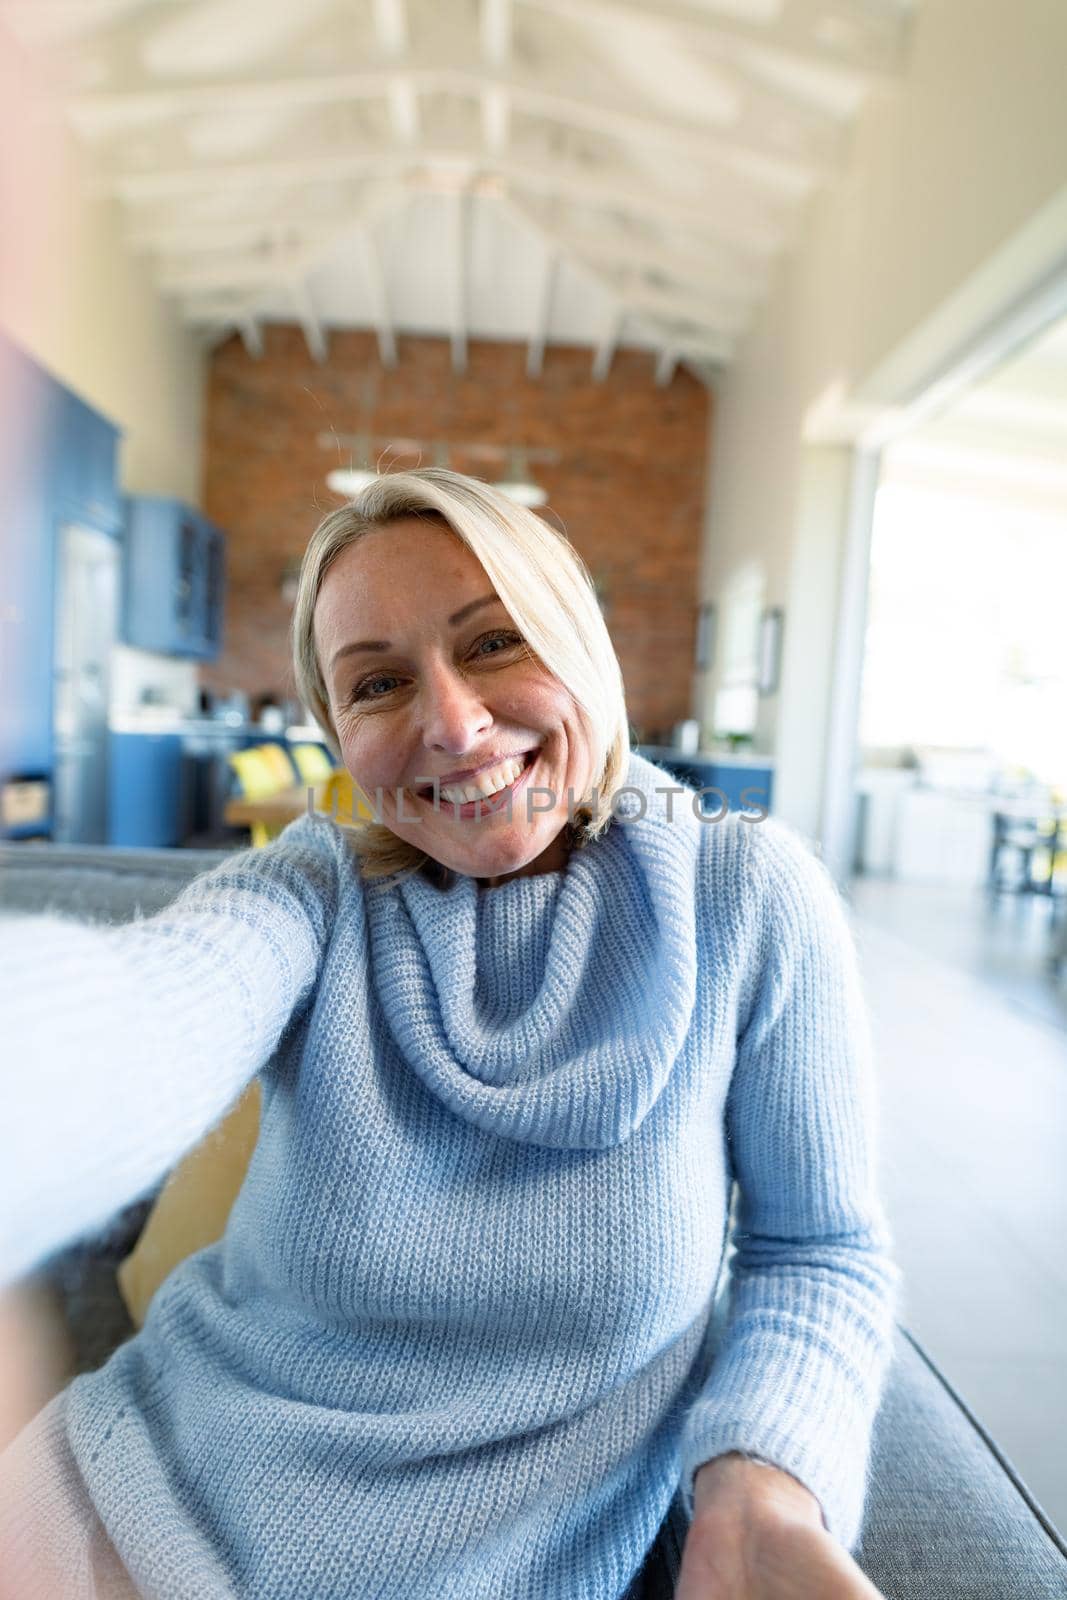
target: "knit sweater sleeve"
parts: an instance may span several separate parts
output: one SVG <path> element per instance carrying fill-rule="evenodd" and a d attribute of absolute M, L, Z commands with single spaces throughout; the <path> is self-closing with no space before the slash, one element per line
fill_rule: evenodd
<path fill-rule="evenodd" d="M 116 1208 L 145 1191 L 218 1120 L 273 1052 L 294 1010 L 314 987 L 337 900 L 340 865 L 339 831 L 323 817 L 301 817 L 265 848 L 242 850 L 195 879 L 162 911 L 119 927 L 75 921 L 57 914 L 0 917 L 0 1030 L 2 1037 L 0 1148 L 0 1285 L 22 1275 L 61 1245 L 103 1223 Z"/>
<path fill-rule="evenodd" d="M 747 1016 L 742 1017 L 727 1105 L 727 1134 L 738 1198 L 724 1332 L 709 1379 L 687 1417 L 682 1442 L 682 1493 L 692 1516 L 694 1472 L 706 1461 L 733 1450 L 790 1472 L 817 1497 L 827 1529 L 848 1551 L 856 1548 L 862 1523 L 872 1430 L 888 1370 L 900 1284 L 876 1177 L 877 1111 L 869 1023 L 855 948 L 842 900 L 825 865 L 785 823 L 769 818 L 746 827 L 752 891 L 762 931 Z"/>

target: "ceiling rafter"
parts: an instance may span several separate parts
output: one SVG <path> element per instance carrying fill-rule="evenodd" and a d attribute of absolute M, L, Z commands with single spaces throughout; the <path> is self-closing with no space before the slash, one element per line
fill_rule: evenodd
<path fill-rule="evenodd" d="M 654 243 L 616 227 L 596 231 L 585 228 L 579 231 L 560 226 L 558 220 L 544 216 L 539 205 L 526 197 L 521 201 L 525 212 L 552 237 L 561 254 L 579 256 L 605 269 L 623 262 L 628 269 L 640 269 L 660 275 L 678 286 L 733 301 L 738 308 L 751 309 L 769 285 L 767 271 L 756 272 L 751 263 L 740 266 L 709 253 L 701 254 Z"/>
<path fill-rule="evenodd" d="M 310 353 L 317 364 L 325 364 L 328 358 L 328 336 L 316 308 L 309 285 L 306 280 L 298 278 L 292 280 L 289 285 L 290 294 Z"/>
<path fill-rule="evenodd" d="M 902 73 L 910 22 L 910 6 L 893 0 L 787 0 L 782 14 L 772 21 L 749 20 L 725 10 L 713 11 L 693 0 L 514 0 L 531 10 L 554 15 L 599 14 L 622 19 L 629 17 L 670 29 L 689 44 L 714 43 L 740 52 L 771 51 L 820 68 L 832 67 L 867 78 L 896 78 Z M 133 28 L 149 30 L 158 23 L 159 12 L 174 5 L 174 0 L 133 0 L 126 4 L 95 0 L 5 0 L 4 12 L 13 27 L 43 39 L 110 37 Z M 396 0 L 375 0 L 376 13 L 387 12 Z"/>
<path fill-rule="evenodd" d="M 401 60 L 409 50 L 410 40 L 406 0 L 373 0 L 375 31 L 379 48 L 386 61 L 393 62 Z M 390 74 L 388 85 L 388 101 L 391 124 L 395 138 L 400 144 L 411 144 L 417 142 L 420 132 L 420 116 L 417 92 L 410 80 L 403 76 Z"/>
<path fill-rule="evenodd" d="M 468 249 L 470 196 L 463 187 L 451 197 L 448 224 L 452 273 L 451 282 L 451 355 L 453 372 L 463 374 L 467 368 L 467 349 Z"/>
<path fill-rule="evenodd" d="M 254 316 L 265 293 L 276 289 L 288 293 L 305 320 L 309 347 L 316 360 L 325 336 L 316 318 L 308 282 L 318 267 L 348 241 L 353 240 L 361 247 L 371 302 L 374 307 L 380 352 L 386 366 L 395 363 L 395 343 L 384 286 L 368 227 L 377 216 L 396 207 L 399 197 L 384 185 L 364 200 L 360 208 L 321 236 L 294 249 L 285 237 L 283 229 L 277 224 L 270 253 L 246 257 L 240 263 L 206 262 L 180 270 L 162 266 L 156 280 L 162 292 L 177 296 L 197 320 L 203 320 L 196 307 L 208 296 L 207 320 L 219 320 L 219 301 L 210 297 L 223 295 L 222 306 L 238 307 L 228 320 L 238 327 L 249 317 Z"/>
<path fill-rule="evenodd" d="M 714 0 L 467 0 L 461 25 L 409 0 L 364 0 L 370 28 L 353 27 L 351 0 L 309 0 L 258 30 L 246 54 L 236 33 L 230 51 L 196 21 L 205 0 L 0 0 L 0 16 L 24 28 L 27 46 L 43 51 L 74 130 L 93 145 L 97 188 L 125 202 L 128 241 L 153 255 L 156 280 L 201 333 L 234 328 L 252 357 L 263 355 L 262 318 L 278 314 L 288 295 L 315 361 L 326 359 L 328 336 L 315 284 L 335 295 L 341 280 L 314 277 L 339 252 L 365 296 L 383 364 L 396 362 L 396 341 L 388 285 L 369 219 L 383 201 L 407 203 L 423 191 L 446 195 L 447 333 L 456 370 L 463 370 L 478 308 L 469 305 L 471 196 L 484 196 L 538 237 L 545 270 L 528 309 L 527 371 L 538 374 L 567 283 L 558 275 L 566 263 L 599 289 L 607 319 L 593 352 L 594 377 L 606 377 L 624 331 L 653 341 L 656 383 L 669 384 L 679 364 L 698 370 L 727 363 L 767 288 L 774 261 L 791 245 L 811 190 L 842 170 L 856 108 L 871 83 L 899 78 L 906 60 L 912 0 L 782 0 L 765 19 Z M 646 80 L 673 46 L 709 76 L 709 94 L 672 98 Z"/>
<path fill-rule="evenodd" d="M 479 0 L 481 58 L 489 67 L 504 70 L 510 62 L 512 53 L 512 14 L 513 0 Z M 490 86 L 481 96 L 483 138 L 488 149 L 495 152 L 505 150 L 511 139 L 511 103 L 506 90 L 498 86 Z"/>
<path fill-rule="evenodd" d="M 550 249 L 545 252 L 543 270 L 533 308 L 527 354 L 526 370 L 529 377 L 539 377 L 543 370 L 544 357 L 551 320 L 552 305 L 558 271 L 559 259 L 555 251 Z"/>
<path fill-rule="evenodd" d="M 669 344 L 665 344 L 659 352 L 656 363 L 655 372 L 655 384 L 660 387 L 666 387 L 671 384 L 678 361 L 678 351 Z"/>
<path fill-rule="evenodd" d="M 361 174 L 393 182 L 402 177 L 417 183 L 420 172 L 451 171 L 491 178 L 638 218 L 661 218 L 732 251 L 737 262 L 765 263 L 779 253 L 788 236 L 789 222 L 785 213 L 711 183 L 702 195 L 649 186 L 619 167 L 592 169 L 581 162 L 541 158 L 521 159 L 513 149 L 503 157 L 491 157 L 475 146 L 423 147 L 405 151 L 383 144 L 338 154 L 334 151 L 232 163 L 218 163 L 151 172 L 101 175 L 100 187 L 132 206 L 229 189 L 237 196 L 255 189 L 303 187 L 316 182 L 335 183 Z"/>
<path fill-rule="evenodd" d="M 264 340 L 261 325 L 254 315 L 250 314 L 241 318 L 239 326 L 239 330 L 247 353 L 255 359 L 262 359 L 264 352 Z"/>
<path fill-rule="evenodd" d="M 734 336 L 747 321 L 751 310 L 750 301 L 706 291 L 700 295 L 682 290 L 655 287 L 638 281 L 633 265 L 625 260 L 611 268 L 590 263 L 578 244 L 557 232 L 553 226 L 524 204 L 513 200 L 511 204 L 514 215 L 535 232 L 547 249 L 563 252 L 597 277 L 611 293 L 631 309 L 648 311 L 655 315 L 676 315 L 699 323 L 717 335 Z"/>
<path fill-rule="evenodd" d="M 669 338 L 684 359 L 693 347 L 700 351 L 700 359 L 722 362 L 729 361 L 734 345 L 733 337 L 705 323 L 685 341 L 674 338 L 674 328 L 692 321 L 684 307 L 677 317 L 665 315 L 663 310 L 640 304 L 628 294 L 622 295 L 616 285 L 587 263 L 574 263 L 579 270 L 608 296 L 610 304 L 620 307 L 624 316 L 631 309 L 652 332 L 658 344 Z M 533 233 L 547 252 L 555 248 L 552 236 L 539 219 L 530 215 L 521 204 L 509 197 L 502 200 L 501 205 L 523 229 Z M 622 324 L 614 330 L 616 339 Z"/>
<path fill-rule="evenodd" d="M 904 70 L 909 28 L 908 8 L 887 4 L 874 8 L 863 0 L 787 0 L 781 17 L 767 24 L 680 0 L 520 0 L 531 9 L 584 21 L 592 14 L 658 24 L 691 45 L 715 45 L 741 57 L 754 51 L 775 54 L 819 69 L 836 68 L 854 77 L 875 80 L 898 79 Z"/>
<path fill-rule="evenodd" d="M 546 221 L 558 243 L 562 259 L 573 253 L 603 268 L 622 262 L 661 275 L 680 287 L 733 297 L 753 307 L 768 287 L 768 273 L 749 261 L 739 263 L 710 247 L 700 252 L 690 242 L 682 247 L 667 243 L 654 243 L 634 230 L 612 225 L 574 230 Z M 259 260 L 256 250 L 270 240 L 289 235 L 292 247 L 308 246 L 326 250 L 336 237 L 337 221 L 324 222 L 322 212 L 302 205 L 270 210 L 255 216 L 212 224 L 181 220 L 131 226 L 126 236 L 132 248 L 158 256 L 165 271 L 207 257 L 219 262 L 227 255 L 239 260 L 242 247 L 248 247 L 248 259 Z M 523 193 L 522 205 L 535 216 L 540 216 L 541 200 Z"/>
<path fill-rule="evenodd" d="M 609 304 L 605 325 L 599 338 L 594 353 L 591 372 L 593 380 L 598 383 L 603 383 L 608 377 L 616 348 L 621 335 L 625 318 L 625 309 L 619 304 Z"/>
<path fill-rule="evenodd" d="M 380 359 L 384 367 L 393 368 L 397 363 L 396 338 L 390 314 L 387 285 L 373 236 L 366 224 L 358 224 L 354 236 L 358 246 L 361 258 L 376 331 Z"/>
<path fill-rule="evenodd" d="M 398 83 L 409 95 L 450 94 L 483 103 L 487 95 L 502 95 L 512 109 L 613 138 L 639 142 L 646 149 L 651 141 L 733 174 L 741 167 L 749 181 L 777 192 L 802 194 L 814 181 L 837 173 L 844 155 L 837 125 L 753 88 L 746 91 L 755 110 L 738 128 L 724 127 L 635 106 L 626 96 L 589 92 L 577 83 L 560 83 L 513 65 L 484 63 L 472 67 L 466 59 L 453 64 L 413 57 L 346 70 L 267 78 L 237 77 L 223 81 L 187 81 L 163 85 L 151 79 L 122 89 L 74 95 L 67 101 L 68 117 L 83 136 L 97 139 L 116 127 L 126 131 L 139 120 L 155 123 L 215 111 L 289 111 L 353 100 L 386 98 L 392 106 Z"/>

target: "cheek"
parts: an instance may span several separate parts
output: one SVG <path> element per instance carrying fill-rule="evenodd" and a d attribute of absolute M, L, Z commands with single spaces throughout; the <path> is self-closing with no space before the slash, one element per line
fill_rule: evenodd
<path fill-rule="evenodd" d="M 341 733 L 341 744 L 346 766 L 360 784 L 372 787 L 379 785 L 389 786 L 399 765 L 400 754 L 397 740 L 380 719 L 378 724 L 369 721 L 352 724 Z"/>

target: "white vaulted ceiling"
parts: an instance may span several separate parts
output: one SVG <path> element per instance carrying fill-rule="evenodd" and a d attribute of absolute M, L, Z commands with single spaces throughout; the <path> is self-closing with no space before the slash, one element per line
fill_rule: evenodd
<path fill-rule="evenodd" d="M 324 356 L 331 327 L 375 327 L 383 361 L 393 362 L 398 332 L 446 334 L 461 368 L 468 337 L 526 339 L 533 373 L 551 342 L 587 343 L 601 375 L 619 342 L 657 350 L 661 380 L 682 360 L 704 371 L 729 362 L 766 290 L 777 260 L 796 239 L 807 199 L 841 169 L 851 124 L 872 85 L 891 83 L 905 70 L 909 0 L 0 0 L 0 18 L 43 63 L 75 132 L 90 152 L 101 191 L 118 198 L 130 247 L 149 254 L 160 290 L 175 297 L 188 324 L 216 337 L 236 327 L 256 352 L 263 320 L 301 321 L 314 354 Z"/>

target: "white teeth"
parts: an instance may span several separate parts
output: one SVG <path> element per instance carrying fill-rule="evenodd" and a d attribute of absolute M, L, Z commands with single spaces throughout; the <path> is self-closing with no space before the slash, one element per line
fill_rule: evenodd
<path fill-rule="evenodd" d="M 440 797 L 450 802 L 459 804 L 489 797 L 512 784 L 524 770 L 525 762 L 523 758 L 507 760 L 495 768 L 487 770 L 462 786 L 441 786 Z"/>

